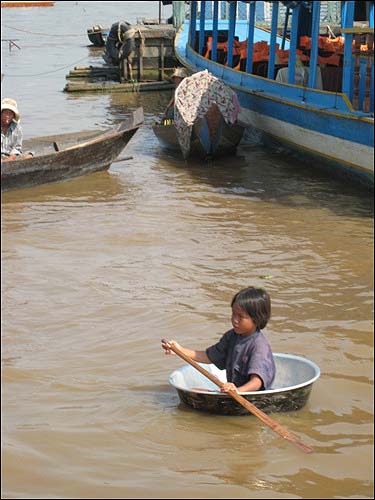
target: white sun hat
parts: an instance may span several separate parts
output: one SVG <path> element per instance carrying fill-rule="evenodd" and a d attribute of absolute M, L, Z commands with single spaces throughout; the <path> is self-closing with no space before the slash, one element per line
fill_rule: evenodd
<path fill-rule="evenodd" d="M 8 98 L 4 98 L 1 102 L 1 112 L 6 109 L 10 110 L 14 113 L 15 117 L 14 119 L 18 122 L 20 118 L 20 115 L 17 107 L 17 103 L 15 100 Z"/>

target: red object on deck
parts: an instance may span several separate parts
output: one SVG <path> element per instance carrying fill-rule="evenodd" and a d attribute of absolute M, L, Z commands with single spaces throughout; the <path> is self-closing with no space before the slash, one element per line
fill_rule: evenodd
<path fill-rule="evenodd" d="M 53 6 L 55 2 L 56 1 L 50 1 L 46 0 L 46 1 L 13 1 L 6 2 L 8 1 L 2 1 L 1 3 L 1 7 L 9 7 L 7 8 L 16 7 L 42 7 Z"/>

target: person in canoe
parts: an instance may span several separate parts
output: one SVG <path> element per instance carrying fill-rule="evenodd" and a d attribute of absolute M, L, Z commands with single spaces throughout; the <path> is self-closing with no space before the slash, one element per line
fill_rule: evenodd
<path fill-rule="evenodd" d="M 22 129 L 19 122 L 20 120 L 20 114 L 18 110 L 16 101 L 9 98 L 3 98 L 1 104 L 1 161 L 5 161 L 14 160 L 20 158 L 26 158 L 34 156 L 32 152 L 22 153 Z"/>
<path fill-rule="evenodd" d="M 206 363 L 212 363 L 220 369 L 226 369 L 227 381 L 222 387 L 221 392 L 235 391 L 240 392 L 246 392 L 270 389 L 275 377 L 275 365 L 270 345 L 262 331 L 268 323 L 271 313 L 271 302 L 269 294 L 263 289 L 250 286 L 241 290 L 235 294 L 231 301 L 232 315 L 231 320 L 233 328 L 225 333 L 217 343 L 202 351 L 185 348 L 173 340 L 167 341 L 162 339 L 162 346 L 166 354 L 174 354 L 170 347 L 172 345 L 197 362 Z"/>
<path fill-rule="evenodd" d="M 171 79 L 176 89 L 180 83 L 184 80 L 184 78 L 188 77 L 189 75 L 186 69 L 182 67 L 176 67 L 171 77 Z M 173 120 L 174 118 L 174 95 L 173 95 L 166 108 L 163 115 L 162 121 L 167 120 Z"/>

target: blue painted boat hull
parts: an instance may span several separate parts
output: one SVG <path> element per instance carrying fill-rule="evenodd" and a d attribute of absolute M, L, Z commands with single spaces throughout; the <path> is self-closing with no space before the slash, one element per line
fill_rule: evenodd
<path fill-rule="evenodd" d="M 313 158 L 316 165 L 329 168 L 338 175 L 343 174 L 364 185 L 373 188 L 374 182 L 374 141 L 373 136 L 374 119 L 372 114 L 354 111 L 346 95 L 341 93 L 315 89 L 284 83 L 236 70 L 205 58 L 197 53 L 187 44 L 189 28 L 189 20 L 184 25 L 177 35 L 175 43 L 176 54 L 180 62 L 193 72 L 205 69 L 225 82 L 237 93 L 241 108 L 238 120 L 243 126 L 253 128 L 261 132 L 264 137 L 277 141 L 288 148 Z M 370 100 L 373 108 L 373 89 Z M 264 39 L 265 35 L 256 35 Z"/>

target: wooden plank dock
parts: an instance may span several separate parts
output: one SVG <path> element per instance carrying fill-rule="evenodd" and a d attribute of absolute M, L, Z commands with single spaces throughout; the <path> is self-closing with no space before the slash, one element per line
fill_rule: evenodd
<path fill-rule="evenodd" d="M 153 91 L 170 90 L 174 88 L 174 84 L 167 81 L 141 81 L 143 82 L 119 83 L 113 82 L 75 83 L 67 84 L 64 89 L 65 92 L 99 92 L 103 93 L 124 92 L 138 92 Z"/>
<path fill-rule="evenodd" d="M 168 78 L 178 64 L 174 52 L 174 39 L 176 30 L 171 24 L 158 24 L 156 25 L 134 25 L 136 32 L 134 36 L 135 46 L 135 52 L 132 63 L 133 80 L 128 78 L 126 64 L 121 63 L 117 66 L 106 64 L 88 67 L 76 66 L 66 77 L 68 81 L 64 88 L 64 92 L 141 92 L 153 90 L 170 90 L 174 87 Z"/>

